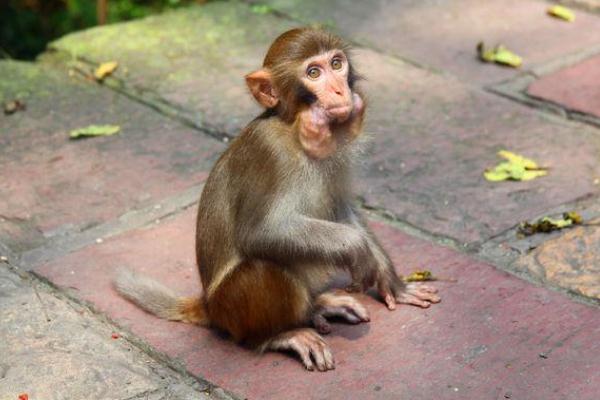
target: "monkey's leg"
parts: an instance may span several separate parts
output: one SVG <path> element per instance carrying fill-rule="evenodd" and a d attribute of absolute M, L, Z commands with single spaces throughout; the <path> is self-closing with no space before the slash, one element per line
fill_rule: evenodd
<path fill-rule="evenodd" d="M 290 350 L 298 353 L 306 369 L 313 370 L 315 363 L 317 369 L 321 371 L 333 369 L 333 359 L 329 347 L 315 331 L 308 328 L 296 329 L 307 324 L 311 305 L 309 291 L 304 281 L 286 271 L 277 265 L 257 260 L 244 262 L 236 267 L 235 271 L 223 281 L 210 298 L 206 299 L 207 311 L 212 325 L 230 333 L 235 341 L 258 347 L 261 350 Z"/>
<path fill-rule="evenodd" d="M 318 296 L 315 301 L 312 319 L 313 324 L 319 333 L 326 334 L 331 332 L 331 327 L 327 319 L 331 317 L 338 317 L 342 318 L 348 322 L 353 324 L 357 324 L 363 322 L 369 322 L 370 320 L 367 310 L 359 301 L 352 296 L 336 291 L 331 291 Z"/>
<path fill-rule="evenodd" d="M 296 352 L 300 357 L 303 363 L 308 370 L 313 371 L 315 367 L 320 371 L 325 371 L 335 369 L 335 362 L 329 346 L 317 332 L 310 328 L 300 328 L 283 333 L 267 341 L 263 346 L 263 350 L 268 350 L 281 351 L 288 350 Z"/>

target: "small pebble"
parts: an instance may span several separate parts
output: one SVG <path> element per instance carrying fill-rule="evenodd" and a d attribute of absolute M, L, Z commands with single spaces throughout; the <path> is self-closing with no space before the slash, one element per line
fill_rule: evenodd
<path fill-rule="evenodd" d="M 102 238 L 98 238 L 94 241 L 97 241 L 95 242 L 99 244 L 103 243 L 103 239 Z"/>
<path fill-rule="evenodd" d="M 0 256 L 0 261 L 3 262 L 7 262 L 8 260 L 9 259 L 5 256 Z"/>

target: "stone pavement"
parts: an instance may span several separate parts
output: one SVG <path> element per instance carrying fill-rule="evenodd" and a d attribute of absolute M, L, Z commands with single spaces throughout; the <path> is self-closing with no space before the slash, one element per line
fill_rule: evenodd
<path fill-rule="evenodd" d="M 600 64 L 600 15 L 577 10 L 577 20 L 571 24 L 546 16 L 547 2 L 533 0 L 489 1 L 373 1 L 367 2 L 270 0 L 267 7 L 241 2 L 215 2 L 133 22 L 111 25 L 69 35 L 53 43 L 36 63 L 0 61 L 0 100 L 22 99 L 28 108 L 11 115 L 0 115 L 0 253 L 7 261 L 0 265 L 2 338 L 0 368 L 0 398 L 15 398 L 25 391 L 33 398 L 225 398 L 229 396 L 254 399 L 394 399 L 398 398 L 595 399 L 600 389 L 600 205 L 600 115 L 598 107 Z M 115 268 L 124 265 L 154 276 L 183 294 L 196 294 L 199 286 L 193 255 L 194 206 L 211 166 L 233 136 L 258 112 L 243 84 L 243 75 L 258 67 L 269 43 L 283 30 L 315 22 L 324 23 L 356 43 L 355 60 L 370 102 L 366 131 L 373 137 L 358 176 L 358 199 L 401 273 L 424 268 L 457 282 L 438 282 L 444 302 L 427 310 L 403 307 L 391 314 L 366 294 L 364 298 L 373 322 L 358 326 L 336 325 L 330 339 L 339 367 L 325 374 L 306 373 L 296 361 L 283 354 L 254 355 L 206 329 L 155 319 L 117 296 L 109 284 Z M 548 176 L 528 182 L 487 183 L 481 172 L 497 163 L 496 151 L 508 148 L 551 168 Z M 515 236 L 518 222 L 577 209 L 588 223 L 574 229 L 522 239 Z M 502 42 L 525 58 L 520 70 L 478 63 L 473 51 L 479 40 L 492 44 Z M 91 124 L 118 124 L 123 130 L 116 136 L 68 141 L 69 130 Z M 119 70 L 100 85 L 85 77 L 99 62 L 118 60 Z"/>

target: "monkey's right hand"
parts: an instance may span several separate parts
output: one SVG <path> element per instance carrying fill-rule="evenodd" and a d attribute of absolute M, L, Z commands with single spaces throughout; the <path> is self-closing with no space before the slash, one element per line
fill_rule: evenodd
<path fill-rule="evenodd" d="M 350 267 L 351 283 L 346 289 L 349 292 L 363 292 L 374 286 L 378 278 L 378 274 L 379 274 L 376 261 L 370 249 L 367 247 L 365 251 L 358 255 Z"/>
<path fill-rule="evenodd" d="M 325 158 L 334 153 L 337 148 L 336 142 L 332 135 L 330 128 L 330 119 L 324 109 L 318 102 L 300 113 L 299 116 L 300 130 L 299 139 L 305 151 L 312 157 L 320 159 Z"/>
<path fill-rule="evenodd" d="M 432 303 L 440 303 L 440 298 L 437 294 L 437 289 L 431 286 L 418 283 L 405 284 L 402 280 L 396 273 L 394 268 L 379 271 L 377 279 L 377 290 L 383 301 L 389 310 L 394 310 L 397 304 L 409 304 L 425 308 L 429 307 Z"/>

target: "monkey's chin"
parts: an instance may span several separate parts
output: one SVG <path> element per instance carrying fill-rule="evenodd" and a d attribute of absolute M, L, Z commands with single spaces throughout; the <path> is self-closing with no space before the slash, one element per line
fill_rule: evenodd
<path fill-rule="evenodd" d="M 342 123 L 346 121 L 350 117 L 352 110 L 352 105 L 346 105 L 342 106 L 339 106 L 326 109 L 326 113 L 329 118 L 334 121 L 338 123 Z"/>

